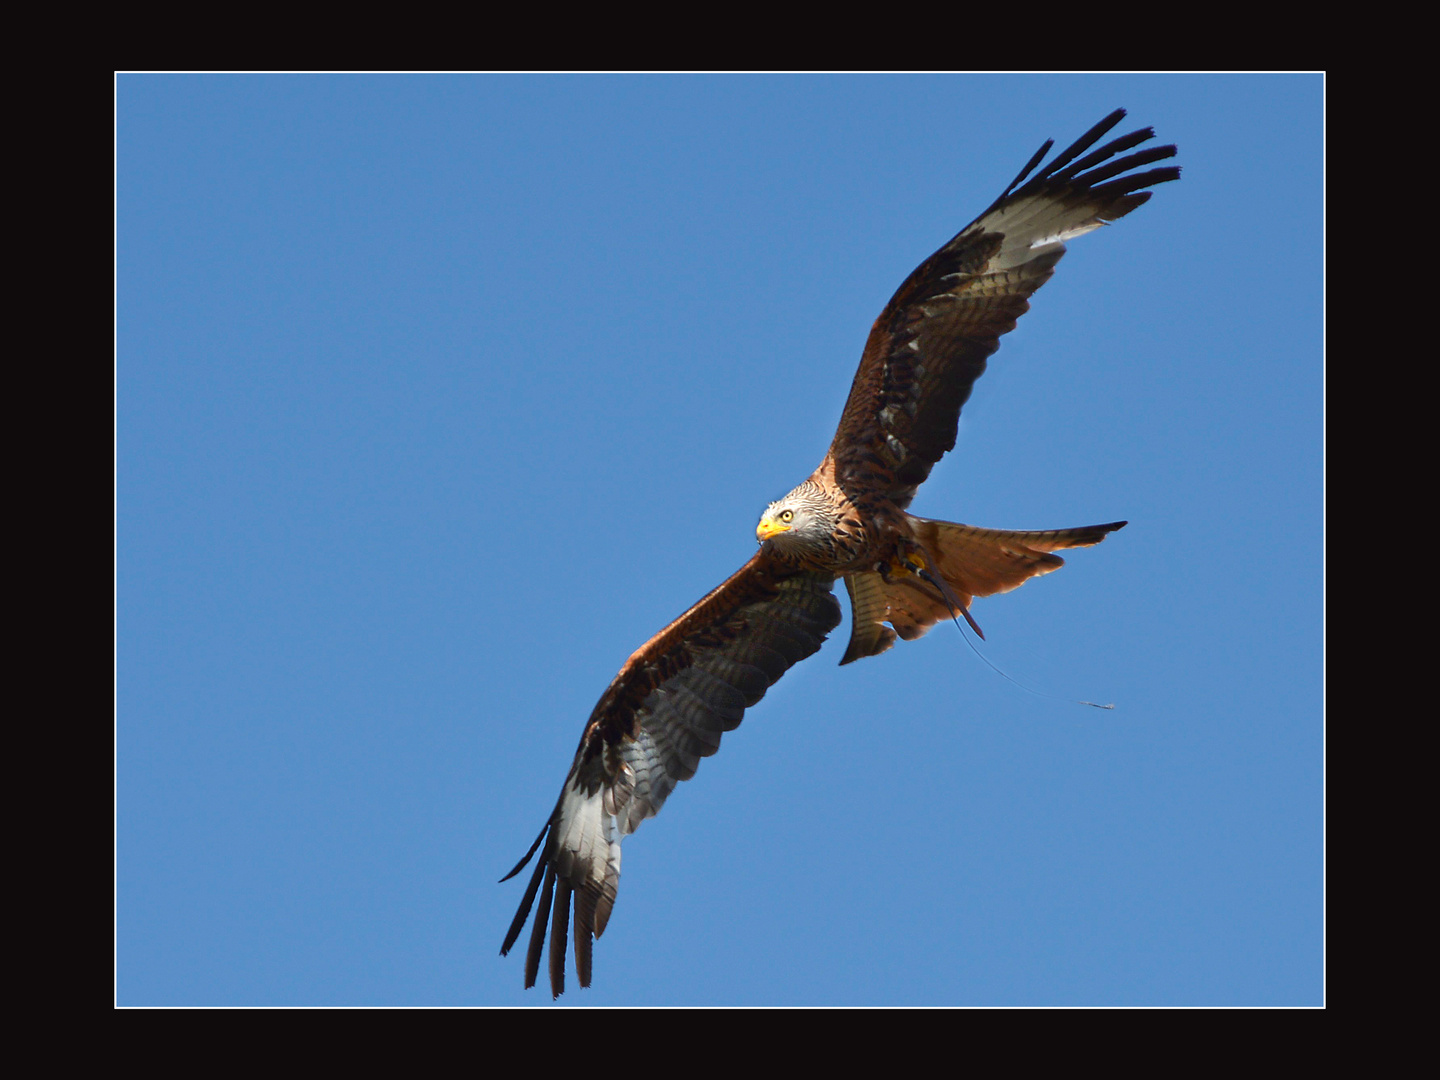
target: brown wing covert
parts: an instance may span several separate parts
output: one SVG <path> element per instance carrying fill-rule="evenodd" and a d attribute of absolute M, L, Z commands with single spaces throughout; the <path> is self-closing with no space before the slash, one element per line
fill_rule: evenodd
<path fill-rule="evenodd" d="M 540 901 L 527 954 L 526 988 L 535 984 L 549 922 L 549 976 L 553 995 L 563 994 L 566 941 L 573 897 L 575 962 L 582 987 L 591 984 L 591 941 L 603 933 L 615 900 L 620 875 L 620 841 L 661 808 L 676 784 L 693 776 L 701 759 L 718 751 L 722 734 L 739 726 L 743 716 L 790 667 L 816 652 L 842 618 L 830 575 L 781 568 L 761 553 L 638 651 L 627 662 L 593 712 L 553 814 L 534 846 L 506 878 L 517 874 L 544 844 L 541 855 L 501 951 L 504 956 L 517 940 L 538 894 Z"/>
<path fill-rule="evenodd" d="M 1064 242 L 1128 214 L 1150 198 L 1149 187 L 1179 178 L 1177 166 L 1138 172 L 1130 171 L 1175 155 L 1175 146 L 1161 146 L 1115 157 L 1153 137 L 1153 129 L 1144 128 L 1085 153 L 1125 116 L 1118 109 L 1045 167 L 1031 175 L 1053 143 L 1047 142 L 996 203 L 922 264 L 905 281 L 874 324 L 831 451 L 842 463 L 848 450 L 877 455 L 896 476 L 890 499 L 903 509 L 940 457 L 954 447 L 960 411 L 1003 336 L 1029 308 L 1028 298 L 1048 280 L 1065 250 Z"/>

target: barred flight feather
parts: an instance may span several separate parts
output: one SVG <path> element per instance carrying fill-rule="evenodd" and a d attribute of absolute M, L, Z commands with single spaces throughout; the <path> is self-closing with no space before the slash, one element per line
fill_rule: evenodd
<path fill-rule="evenodd" d="M 735 575 L 659 635 L 630 659 L 592 716 L 547 829 L 510 876 L 519 872 L 545 841 L 533 877 L 501 950 L 505 955 L 518 938 L 537 895 L 541 898 L 527 956 L 526 987 L 534 985 L 545 940 L 544 922 L 549 918 L 549 977 L 554 997 L 564 992 L 568 920 L 572 911 L 576 970 L 583 987 L 590 983 L 592 942 L 602 934 L 614 904 L 620 871 L 622 838 L 659 810 L 676 784 L 694 776 L 701 759 L 718 751 L 722 734 L 739 726 L 746 708 L 756 703 L 789 667 L 815 652 L 841 619 L 831 576 L 786 569 L 759 553 Z M 627 707 L 636 680 L 657 679 L 635 707 Z M 586 779 L 593 774 L 602 777 L 593 787 Z"/>
<path fill-rule="evenodd" d="M 938 459 L 954 448 L 959 415 L 1002 337 L 1029 308 L 1028 298 L 1048 280 L 1069 241 L 1131 212 L 1151 196 L 1145 188 L 1179 178 L 1179 168 L 1167 167 L 1134 174 L 1131 170 L 1174 156 L 1174 146 L 1160 146 L 1117 157 L 1153 137 L 1153 129 L 1141 129 L 1089 151 L 1126 113 L 1118 109 L 1031 177 L 1051 144 L 1047 143 L 1000 199 L 922 264 L 901 286 L 874 325 L 831 452 L 839 456 L 848 450 L 859 469 L 858 445 L 883 450 L 893 475 L 890 499 L 903 510 Z M 914 402 L 914 409 L 892 407 L 898 400 Z M 926 375 L 916 375 L 913 365 L 918 356 Z"/>

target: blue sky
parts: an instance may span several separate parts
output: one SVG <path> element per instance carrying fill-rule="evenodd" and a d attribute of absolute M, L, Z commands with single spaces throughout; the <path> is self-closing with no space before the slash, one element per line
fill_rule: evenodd
<path fill-rule="evenodd" d="M 828 445 L 870 324 L 903 276 L 993 200 L 1047 136 L 1064 145 L 1117 105 L 1179 147 L 1184 176 L 1123 222 L 1076 241 L 966 405 L 957 448 L 937 467 L 912 508 L 919 514 L 995 527 L 1049 528 L 1129 518 L 1130 526 L 1052 575 L 974 607 L 994 663 L 1045 693 L 1116 703 L 1104 712 L 1025 692 L 981 664 L 952 626 L 840 670 L 849 617 L 818 655 L 793 669 L 625 848 L 618 906 L 595 952 L 595 985 L 561 1004 L 1301 1005 L 1323 1002 L 1322 262 L 1323 82 L 1318 76 L 120 77 L 117 83 L 117 1000 L 123 1004 L 549 1004 L 545 990 L 521 991 L 523 957 L 496 955 L 524 882 L 498 883 L 547 818 L 593 703 L 630 652 L 750 557 L 758 513 L 813 470 Z"/>

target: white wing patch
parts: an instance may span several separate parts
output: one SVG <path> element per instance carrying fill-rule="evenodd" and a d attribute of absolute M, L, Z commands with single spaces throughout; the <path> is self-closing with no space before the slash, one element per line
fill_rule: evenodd
<path fill-rule="evenodd" d="M 555 871 L 562 879 L 570 881 L 577 892 L 587 891 L 596 898 L 596 938 L 602 933 L 618 888 L 621 858 L 621 833 L 617 813 L 629 799 L 633 789 L 634 773 L 625 765 L 616 782 L 604 784 L 592 794 L 586 794 L 577 776 L 572 776 L 565 786 L 555 830 Z"/>
<path fill-rule="evenodd" d="M 1001 234 L 1005 237 L 1000 250 L 990 261 L 985 272 L 992 273 L 1013 269 L 1027 262 L 1045 248 L 1063 248 L 1064 242 L 1086 234 L 1104 225 L 1105 221 L 1098 217 L 1096 202 L 1081 196 L 1068 197 L 1042 194 L 1020 199 L 984 216 L 967 230 Z"/>

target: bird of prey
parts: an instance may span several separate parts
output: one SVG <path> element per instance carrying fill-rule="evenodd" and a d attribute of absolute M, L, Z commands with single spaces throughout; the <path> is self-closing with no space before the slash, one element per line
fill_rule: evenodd
<path fill-rule="evenodd" d="M 550 987 L 555 998 L 563 992 L 572 905 L 574 960 L 581 987 L 591 983 L 593 941 L 604 932 L 616 899 L 622 839 L 659 811 L 677 782 L 692 778 L 698 766 L 791 666 L 814 653 L 842 618 L 832 585 L 842 578 L 850 598 L 853 628 L 842 666 L 919 637 L 939 620 L 964 616 L 978 633 L 968 609 L 973 598 L 1008 591 L 1063 564 L 1056 550 L 1096 544 L 1126 522 L 1044 531 L 1004 531 L 916 517 L 906 510 L 935 463 L 955 445 L 959 413 L 987 362 L 1061 259 L 1067 242 L 1131 212 L 1151 198 L 1150 187 L 1179 178 L 1175 165 L 1135 171 L 1176 155 L 1172 145 L 1130 151 L 1154 137 L 1149 127 L 1094 147 L 1126 114 L 1118 109 L 1041 168 L 1054 140 L 1046 142 L 993 204 L 910 274 L 873 324 L 830 450 L 811 476 L 765 510 L 755 531 L 760 547 L 741 568 L 631 655 L 593 709 L 551 818 L 507 880 L 541 853 L 500 953 L 512 949 L 539 897 L 526 959 L 525 987 L 534 986 L 548 935 Z"/>

